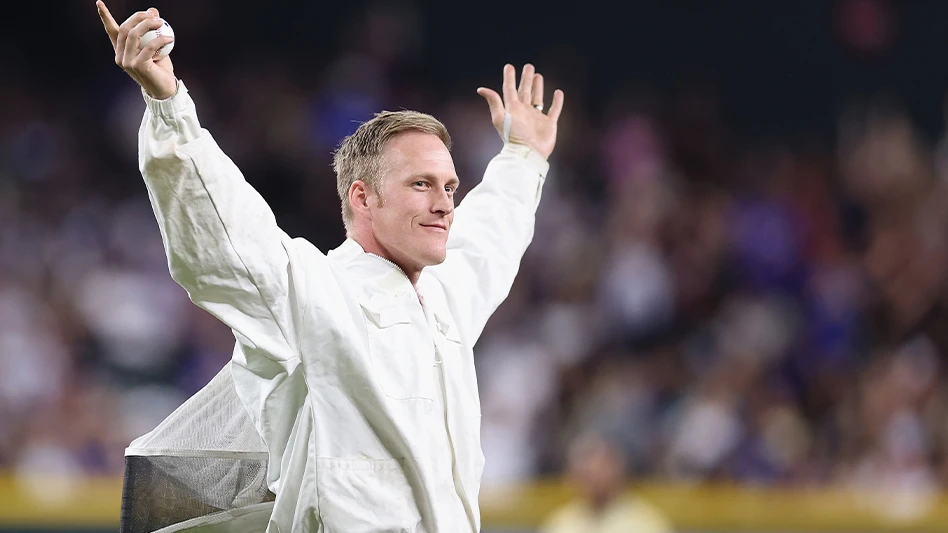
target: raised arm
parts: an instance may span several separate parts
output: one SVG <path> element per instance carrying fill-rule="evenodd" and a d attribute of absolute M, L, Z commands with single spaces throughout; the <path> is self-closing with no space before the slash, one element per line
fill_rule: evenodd
<path fill-rule="evenodd" d="M 116 52 L 116 63 L 142 86 L 147 107 L 139 134 L 139 164 L 160 229 L 172 277 L 187 290 L 192 301 L 231 327 L 242 346 L 244 354 L 258 354 L 267 359 L 257 361 L 262 366 L 294 364 L 299 358 L 294 325 L 301 306 L 294 302 L 290 284 L 302 282 L 291 273 L 288 249 L 291 240 L 277 225 L 273 213 L 265 201 L 246 181 L 236 165 L 223 153 L 209 133 L 199 123 L 194 104 L 185 86 L 174 76 L 170 58 L 153 59 L 157 49 L 171 40 L 161 36 L 141 48 L 141 34 L 162 24 L 155 9 L 134 14 L 119 27 L 102 1 L 96 5 Z"/>
<path fill-rule="evenodd" d="M 503 98 L 491 89 L 479 88 L 477 92 L 488 101 L 493 124 L 504 141 L 504 148 L 488 165 L 481 183 L 468 193 L 457 209 L 447 246 L 447 257 L 444 263 L 429 268 L 448 289 L 455 318 L 471 343 L 476 341 L 490 316 L 507 296 L 519 269 L 521 259 L 533 238 L 535 213 L 549 166 L 547 160 L 555 147 L 558 119 L 563 108 L 564 96 L 562 90 L 555 91 L 549 113 L 543 113 L 543 77 L 529 63 L 524 67 L 518 89 L 514 66 L 507 64 L 503 73 Z"/>

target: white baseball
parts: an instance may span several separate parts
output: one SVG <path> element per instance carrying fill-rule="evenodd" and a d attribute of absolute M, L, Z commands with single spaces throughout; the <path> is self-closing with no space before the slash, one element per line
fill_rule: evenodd
<path fill-rule="evenodd" d="M 156 38 L 163 35 L 174 37 L 174 31 L 168 23 L 167 21 L 162 20 L 163 26 L 156 30 L 151 30 L 142 35 L 141 42 L 141 46 L 143 47 Z M 155 59 L 159 59 L 169 55 L 174 46 L 174 40 L 170 43 L 165 45 L 159 49 L 154 57 Z"/>

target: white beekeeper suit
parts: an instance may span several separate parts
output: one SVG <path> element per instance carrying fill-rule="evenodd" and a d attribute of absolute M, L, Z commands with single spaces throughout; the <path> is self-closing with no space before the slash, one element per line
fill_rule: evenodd
<path fill-rule="evenodd" d="M 482 180 L 457 208 L 444 263 L 425 268 L 415 287 L 395 264 L 365 251 L 351 238 L 326 255 L 304 239 L 291 238 L 279 228 L 269 207 L 201 125 L 186 87 L 180 81 L 176 95 L 160 102 L 145 95 L 147 108 L 139 135 L 140 165 L 160 228 L 173 278 L 188 291 L 192 301 L 231 327 L 237 340 L 232 365 L 153 432 L 133 442 L 126 455 L 149 458 L 149 468 L 205 506 L 204 515 L 165 530 L 180 531 L 204 524 L 202 531 L 335 532 L 345 533 L 396 532 L 454 533 L 480 530 L 478 496 L 484 459 L 480 447 L 480 411 L 472 348 L 490 316 L 507 295 L 534 231 L 534 216 L 549 163 L 527 146 L 507 144 L 490 163 Z M 199 460 L 201 466 L 162 467 L 162 459 Z M 136 512 L 127 486 L 123 522 Z M 262 442 L 248 430 L 251 423 Z"/>

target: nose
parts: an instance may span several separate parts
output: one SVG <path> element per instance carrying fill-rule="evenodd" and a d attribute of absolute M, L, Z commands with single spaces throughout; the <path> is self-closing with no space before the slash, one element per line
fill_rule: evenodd
<path fill-rule="evenodd" d="M 454 200 L 452 195 L 443 189 L 440 190 L 435 192 L 435 198 L 432 205 L 432 212 L 445 216 L 454 211 Z"/>

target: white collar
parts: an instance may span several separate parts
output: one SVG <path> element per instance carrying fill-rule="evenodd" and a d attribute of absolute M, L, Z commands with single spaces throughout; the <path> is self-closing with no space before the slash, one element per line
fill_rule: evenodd
<path fill-rule="evenodd" d="M 328 255 L 331 259 L 345 265 L 347 269 L 358 276 L 370 279 L 387 293 L 398 294 L 405 292 L 414 293 L 415 291 L 404 271 L 394 263 L 375 254 L 365 252 L 364 248 L 356 241 L 351 238 L 347 238 L 340 246 L 330 251 Z"/>

